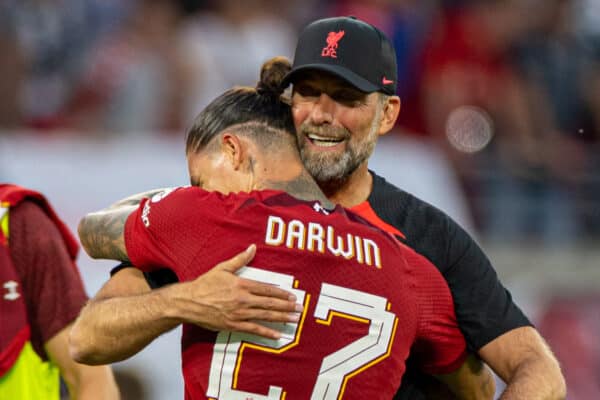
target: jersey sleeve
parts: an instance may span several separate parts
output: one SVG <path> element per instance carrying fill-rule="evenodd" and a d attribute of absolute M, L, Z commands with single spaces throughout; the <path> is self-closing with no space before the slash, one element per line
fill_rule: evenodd
<path fill-rule="evenodd" d="M 192 230 L 202 229 L 191 221 L 203 220 L 202 215 L 206 207 L 202 207 L 202 197 L 209 193 L 199 189 L 192 191 L 188 188 L 178 188 L 171 192 L 167 192 L 142 201 L 139 206 L 128 218 L 125 225 L 124 236 L 126 249 L 131 262 L 138 268 L 145 272 L 154 271 L 166 267 L 171 269 L 176 273 L 177 267 L 185 267 L 193 258 L 193 247 L 185 238 L 193 237 Z"/>
<path fill-rule="evenodd" d="M 465 339 L 458 326 L 451 294 L 447 284 L 442 276 L 433 265 L 427 264 L 417 258 L 408 262 L 421 263 L 417 265 L 418 283 L 415 288 L 419 315 L 418 333 L 412 352 L 422 372 L 429 374 L 445 374 L 455 371 L 465 361 L 467 354 Z"/>
<path fill-rule="evenodd" d="M 446 267 L 442 272 L 450 288 L 455 303 L 458 322 L 465 336 L 470 350 L 475 352 L 485 345 L 499 336 L 515 328 L 532 325 L 520 308 L 515 304 L 509 291 L 503 286 L 489 260 L 474 240 L 457 224 L 449 219 L 449 239 Z"/>
<path fill-rule="evenodd" d="M 25 201 L 10 210 L 10 247 L 12 259 L 22 281 L 26 305 L 32 333 L 32 343 L 36 351 L 43 359 L 47 358 L 42 346 L 76 318 L 87 299 L 83 284 L 78 271 L 75 267 L 59 229 L 42 209 L 35 202 Z"/>

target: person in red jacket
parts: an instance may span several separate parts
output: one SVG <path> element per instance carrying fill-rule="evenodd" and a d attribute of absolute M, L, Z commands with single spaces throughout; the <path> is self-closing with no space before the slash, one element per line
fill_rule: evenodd
<path fill-rule="evenodd" d="M 68 334 L 70 326 L 87 300 L 79 273 L 74 261 L 78 251 L 78 243 L 41 194 L 12 184 L 0 184 L 0 313 L 2 323 L 0 327 L 0 398 L 27 400 L 40 399 L 57 400 L 61 397 L 59 375 L 66 383 L 71 398 L 113 400 L 119 398 L 118 390 L 109 366 L 92 367 L 76 363 L 68 354 Z"/>

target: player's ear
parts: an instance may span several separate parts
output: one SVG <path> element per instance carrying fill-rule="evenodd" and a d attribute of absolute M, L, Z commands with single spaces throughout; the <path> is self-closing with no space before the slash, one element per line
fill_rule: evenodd
<path fill-rule="evenodd" d="M 243 147 L 239 137 L 233 133 L 225 132 L 222 137 L 221 146 L 221 150 L 224 156 L 230 161 L 233 168 L 235 170 L 239 169 L 242 164 L 243 160 Z"/>
<path fill-rule="evenodd" d="M 399 96 L 387 96 L 384 100 L 383 109 L 381 113 L 381 120 L 378 134 L 381 136 L 389 132 L 394 126 L 399 114 L 401 106 L 401 102 Z"/>

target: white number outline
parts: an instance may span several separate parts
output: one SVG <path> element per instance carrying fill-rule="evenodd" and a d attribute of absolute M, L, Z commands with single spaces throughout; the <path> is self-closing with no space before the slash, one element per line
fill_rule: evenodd
<path fill-rule="evenodd" d="M 397 324 L 397 316 L 387 310 L 388 302 L 385 298 L 360 291 L 329 284 L 323 282 L 314 315 L 319 323 L 330 325 L 334 316 L 338 316 L 369 324 L 369 333 L 324 358 L 310 399 L 334 400 L 343 398 L 347 381 L 352 377 L 367 369 L 386 358 L 390 355 Z"/>
<path fill-rule="evenodd" d="M 250 397 L 254 400 L 280 400 L 285 393 L 281 387 L 269 385 L 268 396 L 236 390 L 238 373 L 244 349 L 248 347 L 279 354 L 297 345 L 299 341 L 302 326 L 307 312 L 303 312 L 299 323 L 275 323 L 261 322 L 266 326 L 282 331 L 282 337 L 277 340 L 269 339 L 255 335 L 228 331 L 219 332 L 213 351 L 209 376 L 209 382 L 206 394 L 208 398 L 234 400 L 246 400 Z M 272 284 L 289 291 L 294 294 L 299 302 L 303 303 L 305 311 L 308 307 L 309 296 L 304 291 L 293 288 L 294 280 L 293 276 L 251 267 L 243 267 L 238 271 L 238 275 L 247 278 Z"/>
<path fill-rule="evenodd" d="M 389 307 L 387 299 L 360 291 L 323 283 L 321 288 L 314 315 L 318 324 L 330 325 L 334 316 L 342 317 L 369 324 L 369 333 L 324 358 L 310 400 L 337 400 L 342 398 L 349 379 L 386 358 L 390 355 L 398 321 L 396 315 L 388 311 Z M 293 288 L 294 276 L 274 272 L 251 267 L 243 267 L 238 274 L 243 277 L 273 284 L 292 292 L 297 296 L 298 301 L 304 304 L 304 311 L 298 323 L 275 324 L 263 322 L 267 326 L 280 330 L 284 333 L 279 340 L 266 339 L 255 335 L 226 331 L 219 332 L 214 348 L 209 375 L 209 382 L 206 394 L 210 399 L 245 400 L 282 400 L 286 393 L 283 388 L 269 385 L 268 395 L 264 395 L 236 390 L 238 374 L 245 348 L 251 348 L 278 354 L 296 346 L 299 342 L 311 295 L 301 290 Z"/>

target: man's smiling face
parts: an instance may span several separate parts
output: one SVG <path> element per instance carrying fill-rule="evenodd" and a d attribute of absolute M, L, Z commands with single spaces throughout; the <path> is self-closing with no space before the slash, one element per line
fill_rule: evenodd
<path fill-rule="evenodd" d="M 371 156 L 379 135 L 381 115 L 383 104 L 378 93 L 364 93 L 342 80 L 332 75 L 320 71 L 305 74 L 294 81 L 292 100 L 292 110 L 297 133 L 298 143 L 304 164 L 312 176 L 320 183 L 344 180 Z"/>

